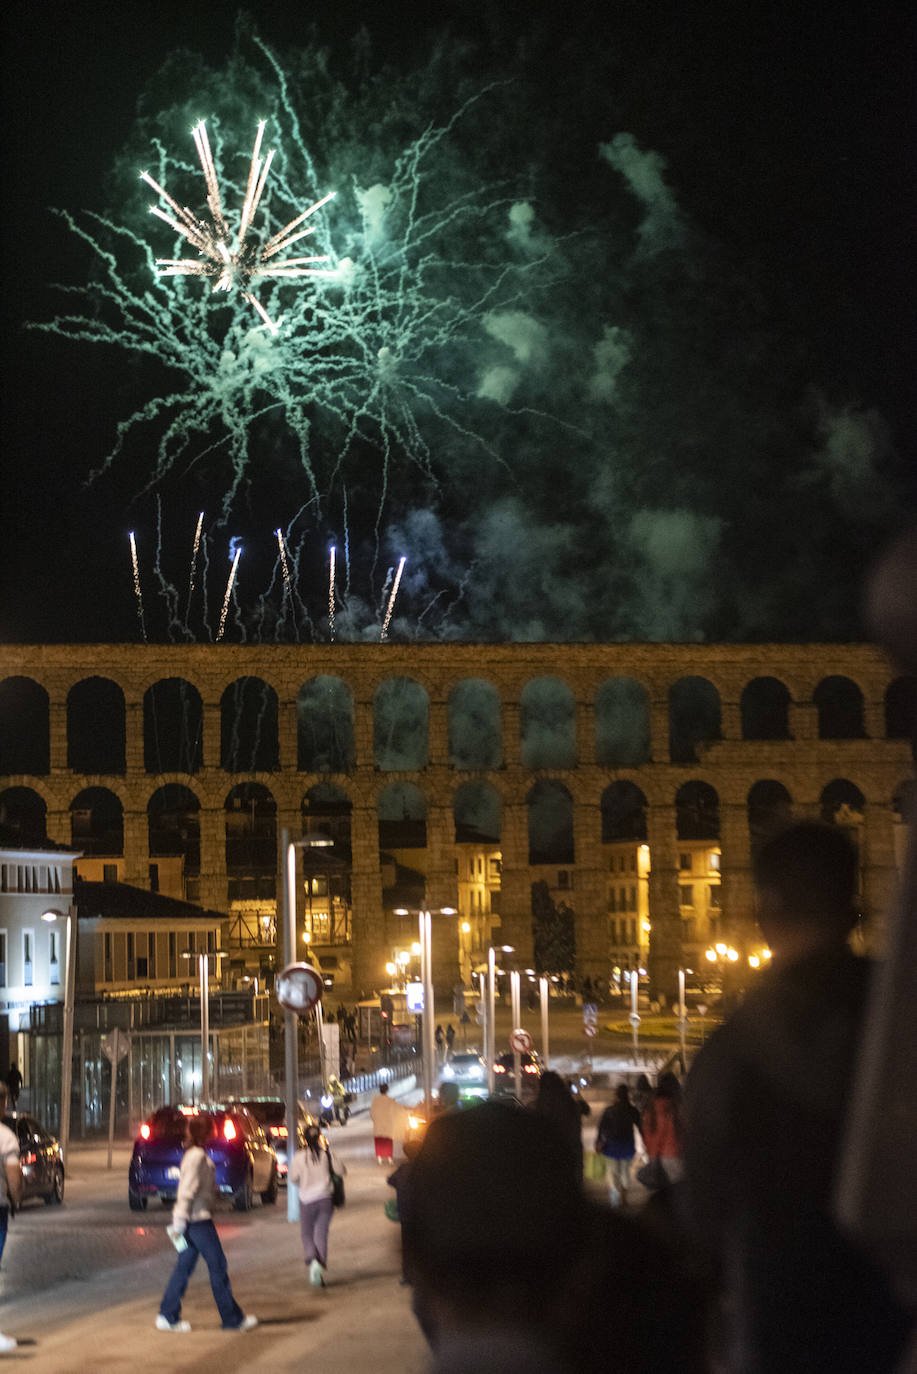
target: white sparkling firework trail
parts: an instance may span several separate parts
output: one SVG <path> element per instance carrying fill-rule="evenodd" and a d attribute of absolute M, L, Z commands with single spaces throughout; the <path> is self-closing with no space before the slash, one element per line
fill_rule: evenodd
<path fill-rule="evenodd" d="M 333 545 L 330 550 L 329 577 L 329 598 L 328 602 L 329 614 L 329 625 L 330 637 L 332 641 L 334 640 L 335 628 L 335 549 Z"/>
<path fill-rule="evenodd" d="M 134 531 L 129 532 L 134 588 L 138 609 L 138 617 L 144 642 L 147 641 L 139 567 L 135 536 Z"/>
<path fill-rule="evenodd" d="M 241 551 L 241 544 L 236 549 L 226 589 L 216 641 L 219 642 L 222 638 L 224 632 L 230 599 Z"/>
<path fill-rule="evenodd" d="M 202 511 L 199 515 L 194 538 L 190 564 L 189 581 L 188 606 L 188 614 L 190 614 L 191 601 L 194 589 L 198 556 L 200 545 L 204 512 Z"/>
<path fill-rule="evenodd" d="M 291 588 L 290 575 L 286 552 L 282 534 L 282 530 L 279 527 L 275 532 L 277 537 L 280 554 L 285 595 L 289 595 Z"/>
<path fill-rule="evenodd" d="M 325 274 L 325 269 L 311 265 L 330 261 L 328 255 L 296 256 L 269 261 L 299 240 L 315 232 L 314 227 L 298 227 L 336 195 L 330 191 L 287 223 L 260 246 L 247 238 L 263 192 L 274 155 L 273 148 L 262 161 L 260 151 L 266 121 L 258 123 L 238 229 L 234 234 L 224 216 L 219 183 L 204 120 L 191 131 L 205 179 L 210 223 L 205 223 L 188 208 L 182 206 L 145 170 L 140 178 L 160 196 L 172 213 L 153 205 L 149 209 L 192 245 L 200 255 L 197 259 L 155 259 L 162 276 L 205 276 L 213 281 L 212 290 L 229 292 L 235 286 L 274 334 L 278 328 L 250 288 L 260 279 L 295 279 Z"/>
<path fill-rule="evenodd" d="M 380 634 L 380 641 L 384 641 L 386 637 L 391 619 L 397 594 L 406 560 L 406 556 L 401 556 L 396 575 L 392 587 L 385 616 Z"/>

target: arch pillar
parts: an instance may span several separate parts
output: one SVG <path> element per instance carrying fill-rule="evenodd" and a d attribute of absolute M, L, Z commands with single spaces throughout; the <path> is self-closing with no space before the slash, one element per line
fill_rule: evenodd
<path fill-rule="evenodd" d="M 62 699 L 49 694 L 48 715 L 49 743 L 49 770 L 51 774 L 67 771 L 67 719 L 66 698 Z"/>
<path fill-rule="evenodd" d="M 790 735 L 793 740 L 818 740 L 818 710 L 813 702 L 801 702 L 791 701 L 788 710 L 788 718 Z"/>
<path fill-rule="evenodd" d="M 385 921 L 382 900 L 382 883 L 379 859 L 378 819 L 376 804 L 374 800 L 371 805 L 354 803 L 351 815 L 352 870 L 351 877 L 352 907 L 352 983 L 355 1000 L 369 995 L 385 983 L 384 966 L 388 956 L 385 941 Z"/>
<path fill-rule="evenodd" d="M 141 888 L 148 889 L 150 885 L 149 867 L 150 863 L 148 815 L 145 810 L 125 806 L 123 810 L 124 843 L 123 852 L 123 879 L 125 883 Z"/>
<path fill-rule="evenodd" d="M 204 770 L 219 770 L 221 761 L 221 723 L 222 715 L 220 703 L 202 702 L 202 766 Z"/>
<path fill-rule="evenodd" d="M 576 974 L 580 983 L 587 975 L 594 983 L 597 978 L 607 978 L 609 967 L 609 951 L 605 870 L 600 866 L 603 855 L 601 844 L 601 808 L 596 802 L 578 802 L 574 803 L 574 819 L 575 855 L 589 855 L 589 861 L 576 863 L 574 899 L 576 951 Z"/>
<path fill-rule="evenodd" d="M 127 775 L 142 774 L 144 770 L 144 726 L 143 703 L 137 700 L 125 700 L 125 762 Z"/>
<path fill-rule="evenodd" d="M 458 915 L 437 914 L 443 906 L 458 910 L 458 889 L 455 865 L 454 827 L 451 806 L 434 804 L 428 808 L 427 833 L 426 905 L 432 914 L 432 979 L 436 996 L 449 998 L 455 985 L 461 981 L 460 973 L 458 930 Z"/>
<path fill-rule="evenodd" d="M 502 834 L 502 869 L 500 899 L 501 927 L 493 936 L 496 943 L 513 945 L 517 965 L 523 967 L 530 965 L 533 959 L 533 942 L 531 896 L 531 874 L 528 862 L 527 808 L 524 803 L 511 801 L 504 803 Z"/>
<path fill-rule="evenodd" d="M 648 969 L 650 984 L 650 996 L 670 1003 L 675 996 L 678 970 L 682 962 L 682 951 L 679 894 L 678 846 L 676 824 L 676 809 L 674 804 L 649 804 L 647 808 L 647 839 L 650 851 L 649 896 L 650 935 Z"/>
<path fill-rule="evenodd" d="M 199 810 L 200 858 L 199 905 L 211 910 L 225 911 L 228 903 L 225 856 L 225 825 L 226 813 L 222 807 L 203 807 Z"/>
<path fill-rule="evenodd" d="M 720 800 L 721 896 L 721 916 L 730 939 L 738 950 L 744 962 L 747 953 L 746 946 L 755 941 L 754 892 L 747 805 Z"/>
<path fill-rule="evenodd" d="M 427 748 L 428 766 L 448 767 L 449 761 L 448 734 L 448 710 L 445 702 L 428 700 L 428 733 Z"/>
<path fill-rule="evenodd" d="M 297 702 L 293 701 L 278 701 L 278 736 L 279 766 L 285 772 L 298 771 L 298 725 Z"/>
<path fill-rule="evenodd" d="M 669 763 L 670 741 L 670 712 L 668 698 L 661 700 L 652 698 L 649 705 L 649 726 L 650 736 L 649 745 L 650 761 L 654 763 Z"/>
<path fill-rule="evenodd" d="M 864 811 L 864 824 L 861 831 L 860 873 L 862 886 L 864 934 L 868 952 L 881 957 L 884 953 L 888 917 L 895 899 L 898 877 L 894 837 L 894 813 L 889 805 L 867 802 Z"/>
<path fill-rule="evenodd" d="M 500 702 L 500 719 L 502 739 L 502 756 L 506 767 L 519 766 L 521 758 L 521 709 L 518 700 Z"/>

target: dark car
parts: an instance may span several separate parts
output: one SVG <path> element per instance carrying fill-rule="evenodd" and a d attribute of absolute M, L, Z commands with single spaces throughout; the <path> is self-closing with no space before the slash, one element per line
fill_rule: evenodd
<path fill-rule="evenodd" d="M 17 1135 L 20 1149 L 20 1164 L 23 1182 L 22 1201 L 39 1196 L 48 1204 L 60 1204 L 63 1200 L 65 1175 L 63 1160 L 59 1143 L 34 1117 L 26 1114 L 15 1114 L 4 1117 L 4 1123 Z"/>
<path fill-rule="evenodd" d="M 245 1098 L 238 1100 L 239 1105 L 246 1107 L 261 1125 L 276 1153 L 279 1178 L 281 1183 L 286 1183 L 288 1167 L 288 1131 L 286 1121 L 286 1102 L 279 1098 Z M 304 1147 L 304 1129 L 311 1119 L 301 1102 L 298 1106 L 297 1139 L 294 1149 Z"/>
<path fill-rule="evenodd" d="M 515 1059 L 513 1051 L 509 1051 L 498 1056 L 493 1063 L 495 1095 L 515 1095 Z M 542 1071 L 542 1065 L 537 1056 L 527 1052 L 519 1054 L 522 1083 L 522 1100 L 529 1101 L 534 1097 Z"/>
<path fill-rule="evenodd" d="M 134 1146 L 129 1173 L 129 1206 L 134 1211 L 145 1209 L 150 1197 L 158 1195 L 164 1204 L 171 1204 L 176 1196 L 179 1172 L 183 1152 L 186 1119 L 191 1115 L 208 1116 L 211 1122 L 211 1135 L 204 1149 L 215 1165 L 217 1193 L 230 1197 L 235 1210 L 245 1211 L 251 1207 L 254 1193 L 259 1193 L 263 1203 L 275 1204 L 278 1190 L 278 1170 L 276 1153 L 260 1124 L 244 1106 L 235 1103 L 203 1109 L 188 1107 L 162 1107 L 142 1124 Z"/>

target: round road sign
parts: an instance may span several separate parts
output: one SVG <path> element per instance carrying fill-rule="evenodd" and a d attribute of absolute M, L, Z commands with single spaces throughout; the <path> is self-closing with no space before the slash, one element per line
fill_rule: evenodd
<path fill-rule="evenodd" d="M 303 963 L 297 963 L 287 966 L 277 977 L 275 983 L 275 994 L 280 1005 L 302 1017 L 312 1010 L 321 999 L 323 988 L 323 981 L 321 973 L 311 966 Z"/>
<path fill-rule="evenodd" d="M 523 1053 L 531 1053 L 534 1043 L 533 1039 L 530 1033 L 523 1028 L 516 1028 L 511 1033 L 509 1039 L 510 1046 L 514 1052 Z"/>
<path fill-rule="evenodd" d="M 598 1030 L 596 1025 L 591 1023 L 584 1024 L 584 1032 L 588 1038 L 597 1036 Z"/>

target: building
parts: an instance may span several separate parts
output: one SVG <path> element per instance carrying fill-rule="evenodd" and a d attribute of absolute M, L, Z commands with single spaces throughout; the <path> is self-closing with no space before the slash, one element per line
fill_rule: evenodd
<path fill-rule="evenodd" d="M 335 865 L 299 851 L 297 948 L 310 946 L 352 973 L 352 996 L 384 986 L 393 951 L 409 948 L 418 906 L 434 910 L 434 980 L 448 992 L 494 939 L 514 946 L 519 964 L 531 965 L 538 943 L 532 912 L 545 895 L 574 922 L 577 975 L 603 980 L 617 967 L 645 966 L 654 996 L 671 1001 L 682 969 L 717 931 L 742 953 L 753 944 L 750 868 L 754 844 L 787 817 L 820 817 L 852 827 L 858 845 L 865 930 L 877 947 L 896 874 L 896 836 L 912 787 L 911 754 L 917 679 L 896 675 L 882 653 L 869 645 L 385 644 L 350 645 L 4 646 L 0 651 L 0 819 L 24 844 L 51 839 L 117 867 L 118 877 L 139 888 L 180 872 L 184 898 L 228 914 L 233 977 L 266 975 L 276 963 L 278 834 L 331 836 Z"/>

